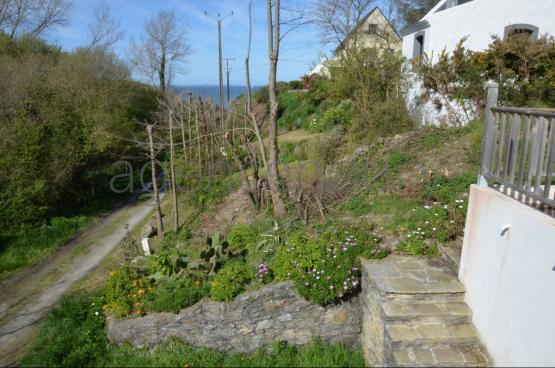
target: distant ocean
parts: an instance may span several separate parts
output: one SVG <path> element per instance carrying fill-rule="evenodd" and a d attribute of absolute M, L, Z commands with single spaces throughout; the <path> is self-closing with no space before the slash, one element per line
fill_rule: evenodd
<path fill-rule="evenodd" d="M 178 94 L 192 92 L 196 96 L 200 96 L 204 98 L 211 97 L 215 103 L 219 103 L 219 87 L 216 85 L 204 85 L 198 86 L 172 86 L 173 91 Z M 246 87 L 244 86 L 230 85 L 230 99 L 233 100 L 243 94 L 246 94 Z M 224 100 L 227 101 L 227 88 L 224 84 Z M 260 86 L 251 86 L 252 92 L 253 92 L 262 87 Z"/>

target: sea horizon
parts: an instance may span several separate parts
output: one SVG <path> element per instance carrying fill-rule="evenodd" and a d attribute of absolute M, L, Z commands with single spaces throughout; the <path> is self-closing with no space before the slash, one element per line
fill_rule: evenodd
<path fill-rule="evenodd" d="M 219 86 L 207 84 L 208 85 L 177 85 L 170 87 L 174 92 L 179 94 L 191 92 L 195 96 L 199 96 L 203 98 L 211 97 L 214 102 L 219 103 Z M 242 85 L 229 85 L 229 99 L 232 101 L 241 95 L 246 94 L 246 86 Z M 227 101 L 227 86 L 224 85 L 224 100 Z M 252 86 L 250 91 L 254 92 L 263 86 Z"/>

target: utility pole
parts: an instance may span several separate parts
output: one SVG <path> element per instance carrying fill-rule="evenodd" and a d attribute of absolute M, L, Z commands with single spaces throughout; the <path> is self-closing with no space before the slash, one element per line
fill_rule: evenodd
<path fill-rule="evenodd" d="M 222 52 L 222 45 L 221 22 L 221 18 L 219 13 L 218 16 L 217 22 L 218 28 L 218 55 L 219 63 L 218 61 L 219 67 L 219 92 L 220 114 L 221 120 L 220 122 L 222 134 L 223 134 L 224 114 L 224 98 L 223 87 Z"/>
<path fill-rule="evenodd" d="M 229 107 L 230 99 L 230 85 L 229 81 L 231 68 L 229 68 L 229 61 L 235 61 L 235 58 L 225 58 L 222 60 L 225 60 L 226 64 L 226 69 L 225 67 L 226 72 L 227 82 L 227 104 Z"/>
<path fill-rule="evenodd" d="M 223 20 L 229 16 L 233 16 L 234 12 L 232 10 L 230 14 L 222 18 L 219 12 L 216 19 L 217 23 L 218 37 L 218 58 L 219 80 L 219 92 L 220 114 L 220 123 L 222 135 L 224 130 L 224 103 L 223 80 L 223 73 L 222 50 L 222 33 L 221 24 L 222 20 Z M 206 11 L 203 13 L 208 17 L 208 12 Z"/>

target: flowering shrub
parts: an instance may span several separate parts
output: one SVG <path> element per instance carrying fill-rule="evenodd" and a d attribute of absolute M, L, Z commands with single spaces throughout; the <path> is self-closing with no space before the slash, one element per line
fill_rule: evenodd
<path fill-rule="evenodd" d="M 252 280 L 252 272 L 249 266 L 242 262 L 227 262 L 214 278 L 211 284 L 210 295 L 213 300 L 220 301 L 228 301 L 232 299 L 237 295 L 243 291 L 246 284 Z"/>
<path fill-rule="evenodd" d="M 363 255 L 368 258 L 383 258 L 389 253 L 389 249 L 383 245 L 379 245 L 380 239 L 374 234 L 362 231 L 344 230 L 328 231 L 319 238 L 311 238 L 301 232 L 294 234 L 285 245 L 278 250 L 273 264 L 276 280 L 292 280 L 300 294 L 313 302 L 325 305 L 343 298 L 359 290 L 360 282 L 359 256 Z"/>
<path fill-rule="evenodd" d="M 261 263 L 257 268 L 257 270 L 255 276 L 258 280 L 259 283 L 263 283 L 265 284 L 271 281 L 272 277 L 271 273 L 268 267 L 265 263 Z"/>
<path fill-rule="evenodd" d="M 443 178 L 434 181 L 427 190 L 425 199 L 430 203 L 417 208 L 413 208 L 409 214 L 407 224 L 398 230 L 404 238 L 397 247 L 398 250 L 421 256 L 427 255 L 432 256 L 438 254 L 437 245 L 462 236 L 468 203 L 467 202 L 467 194 L 463 193 L 473 180 L 473 176 L 464 175 L 450 180 Z"/>
<path fill-rule="evenodd" d="M 103 293 L 105 304 L 103 308 L 106 312 L 111 313 L 118 317 L 125 317 L 129 315 L 140 316 L 144 314 L 144 309 L 143 305 L 147 298 L 147 294 L 153 290 L 146 279 L 140 276 L 135 269 L 126 264 L 114 271 L 110 272 L 108 280 L 106 281 Z"/>
<path fill-rule="evenodd" d="M 325 121 L 317 114 L 313 114 L 308 120 L 304 122 L 303 127 L 305 129 L 311 132 L 323 132 L 325 127 Z"/>

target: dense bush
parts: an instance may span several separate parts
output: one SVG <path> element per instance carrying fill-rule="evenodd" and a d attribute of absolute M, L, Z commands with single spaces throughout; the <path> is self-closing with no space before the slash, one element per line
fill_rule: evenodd
<path fill-rule="evenodd" d="M 229 301 L 244 290 L 245 285 L 249 283 L 253 278 L 254 272 L 248 265 L 243 262 L 236 261 L 232 261 L 225 264 L 218 272 L 211 283 L 210 295 L 213 300 L 220 301 Z"/>
<path fill-rule="evenodd" d="M 325 305 L 347 297 L 360 289 L 360 273 L 359 256 L 363 255 L 372 258 L 380 258 L 386 256 L 389 252 L 388 248 L 378 245 L 381 239 L 365 230 L 355 230 L 340 229 L 333 231 L 328 231 L 318 238 L 313 238 L 300 231 L 289 238 L 286 244 L 279 249 L 271 266 L 277 280 L 292 280 L 301 295 L 313 302 Z"/>
<path fill-rule="evenodd" d="M 287 92 L 278 94 L 279 110 L 279 117 L 278 124 L 280 128 L 291 130 L 300 128 L 307 119 L 317 110 L 317 106 L 307 99 L 304 93 Z"/>
<path fill-rule="evenodd" d="M 318 106 L 323 102 L 329 100 L 333 102 L 340 102 L 344 96 L 335 96 L 330 94 L 330 90 L 333 83 L 326 79 L 320 78 L 316 78 L 311 80 L 308 93 L 306 95 L 306 99 L 312 103 L 313 105 Z"/>
<path fill-rule="evenodd" d="M 209 294 L 209 286 L 202 278 L 184 274 L 186 275 L 173 276 L 161 279 L 157 281 L 153 291 L 148 295 L 146 304 L 145 306 L 148 312 L 172 312 L 177 313 L 182 309 L 194 304 Z"/>
<path fill-rule="evenodd" d="M 245 225 L 236 225 L 228 232 L 227 239 L 232 250 L 236 251 L 240 251 L 247 250 L 255 245 L 257 238 L 257 232 L 249 226 Z"/>
<path fill-rule="evenodd" d="M 295 90 L 301 89 L 303 88 L 303 84 L 302 81 L 296 80 L 294 80 L 289 82 L 289 88 Z"/>
<path fill-rule="evenodd" d="M 43 224 L 49 217 L 74 215 L 86 205 L 85 200 L 100 187 L 91 173 L 109 165 L 121 155 L 136 154 L 135 147 L 118 139 L 136 128 L 132 120 L 144 120 L 156 107 L 157 90 L 132 81 L 125 64 L 114 55 L 99 49 L 91 50 L 77 50 L 71 53 L 66 53 L 39 40 L 27 38 L 12 39 L 0 34 L 0 66 L 3 87 L 0 91 L 0 136 L 5 137 L 0 144 L 0 232 L 14 232 L 26 224 Z"/>
<path fill-rule="evenodd" d="M 406 83 L 402 56 L 396 52 L 371 48 L 360 50 L 352 48 L 341 57 L 330 64 L 331 81 L 328 87 L 329 94 L 333 100 L 341 101 L 349 98 L 352 102 L 352 117 L 350 129 L 350 134 L 353 139 L 359 141 L 365 141 L 383 136 L 389 136 L 407 131 L 414 126 L 406 108 L 405 97 Z"/>
<path fill-rule="evenodd" d="M 468 50 L 464 46 L 466 38 L 462 39 L 453 52 L 442 51 L 435 62 L 426 57 L 414 65 L 414 69 L 422 78 L 425 88 L 423 98 L 429 98 L 431 93 L 435 93 L 443 97 L 441 104 L 449 104 L 449 100 L 455 100 L 461 102 L 470 100 L 480 109 L 485 108 L 486 92 L 484 81 L 490 79 L 500 83 L 499 98 L 502 104 L 512 106 L 555 107 L 555 40 L 551 37 L 545 37 L 535 40 L 525 35 L 517 35 L 504 40 L 494 37 L 487 50 L 478 52 Z"/>
<path fill-rule="evenodd" d="M 177 249 L 173 248 L 167 248 L 151 256 L 151 274 L 157 274 L 167 276 L 174 275 L 178 273 L 187 266 L 187 258 L 183 252 Z"/>

